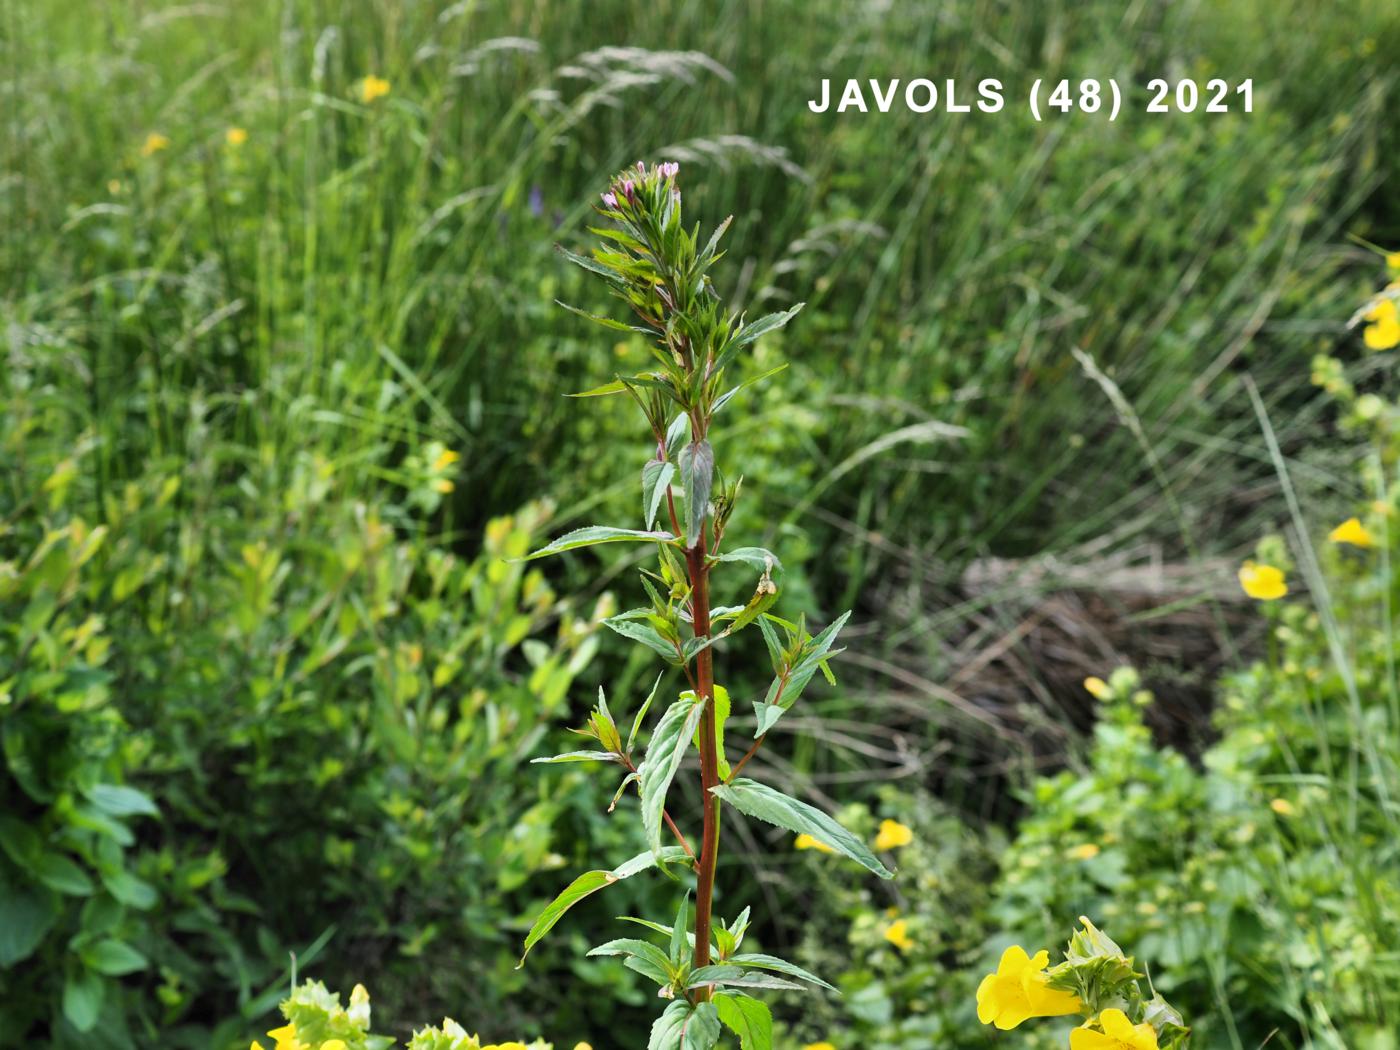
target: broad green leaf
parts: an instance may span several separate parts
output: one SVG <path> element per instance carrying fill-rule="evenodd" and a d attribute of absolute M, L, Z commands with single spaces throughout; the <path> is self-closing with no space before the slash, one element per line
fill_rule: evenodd
<path fill-rule="evenodd" d="M 755 701 L 753 705 L 756 717 L 755 738 L 767 733 L 785 713 L 786 709 L 776 704 L 767 704 L 761 701 Z"/>
<path fill-rule="evenodd" d="M 675 417 L 667 431 L 666 440 L 667 454 L 669 459 L 674 460 L 678 459 L 680 452 L 691 433 L 691 424 L 688 415 L 682 412 Z"/>
<path fill-rule="evenodd" d="M 692 740 L 704 708 L 693 698 L 683 698 L 671 705 L 656 727 L 649 742 L 645 759 L 639 770 L 641 776 L 640 789 L 643 820 L 648 842 L 653 850 L 660 850 L 662 819 L 667 791 Z"/>
<path fill-rule="evenodd" d="M 33 873 L 46 885 L 64 894 L 75 896 L 87 896 L 94 892 L 95 887 L 91 878 L 76 862 L 66 855 L 54 852 L 50 852 L 41 856 L 33 867 Z"/>
<path fill-rule="evenodd" d="M 155 889 L 148 883 L 124 869 L 119 869 L 100 874 L 101 880 L 110 894 L 122 903 L 140 910 L 148 910 L 157 903 L 158 897 Z"/>
<path fill-rule="evenodd" d="M 532 764 L 552 764 L 597 761 L 614 762 L 618 761 L 620 756 L 612 752 L 592 750 L 585 750 L 563 753 L 555 756 L 536 758 L 532 760 Z"/>
<path fill-rule="evenodd" d="M 748 996 L 739 994 L 718 993 L 711 997 L 721 1022 L 739 1037 L 742 1050 L 772 1050 L 772 1018 L 770 1009 L 765 1003 Z"/>
<path fill-rule="evenodd" d="M 722 1031 L 717 1011 L 711 1002 L 703 1002 L 697 1005 L 683 1024 L 682 1050 L 711 1050 L 717 1043 Z"/>
<path fill-rule="evenodd" d="M 80 954 L 85 964 L 95 972 L 110 976 L 122 976 L 146 969 L 149 964 L 147 959 L 142 953 L 123 941 L 108 938 L 82 950 Z"/>
<path fill-rule="evenodd" d="M 730 766 L 725 755 L 725 724 L 731 710 L 730 697 L 726 688 L 716 684 L 713 688 L 716 729 L 716 751 L 718 759 L 718 771 L 721 779 L 727 779 L 730 773 Z M 698 750 L 700 743 L 700 731 L 697 727 L 694 743 Z M 690 689 L 681 694 L 694 698 L 696 694 Z"/>
<path fill-rule="evenodd" d="M 690 976 L 688 987 L 706 985 L 775 990 L 803 990 L 802 986 L 769 974 L 744 970 L 738 966 L 726 963 L 696 969 Z"/>
<path fill-rule="evenodd" d="M 683 449 L 680 456 L 680 472 L 686 496 L 687 540 L 692 547 L 699 542 L 706 518 L 713 485 L 714 463 L 713 449 L 707 440 L 692 442 Z"/>
<path fill-rule="evenodd" d="M 546 546 L 528 555 L 524 560 L 532 560 L 579 548 L 613 542 L 649 542 L 673 543 L 675 539 L 670 533 L 662 531 L 645 531 L 599 526 L 589 526 L 574 530 L 558 538 Z"/>
<path fill-rule="evenodd" d="M 672 983 L 675 967 L 664 951 L 656 945 L 637 939 L 628 939 L 624 938 L 607 942 L 590 950 L 587 954 L 594 957 L 605 956 L 619 956 L 638 961 L 643 965 L 631 967 L 656 981 L 662 986 L 669 987 Z"/>
<path fill-rule="evenodd" d="M 553 900 L 536 918 L 525 940 L 523 953 L 517 968 L 522 967 L 531 948 L 542 939 L 572 906 L 593 893 L 620 880 L 630 877 L 659 863 L 665 864 L 680 860 L 686 855 L 683 848 L 676 846 L 640 854 L 611 871 L 595 870 L 580 875 Z"/>
<path fill-rule="evenodd" d="M 760 953 L 744 953 L 732 957 L 729 961 L 751 969 L 762 969 L 780 973 L 817 985 L 832 991 L 838 991 L 832 985 L 805 969 L 780 958 Z"/>
<path fill-rule="evenodd" d="M 675 464 L 669 461 L 651 460 L 644 466 L 642 475 L 644 526 L 649 529 L 655 524 L 661 503 L 665 496 L 676 469 Z"/>
<path fill-rule="evenodd" d="M 808 834 L 865 867 L 882 878 L 893 878 L 892 874 L 874 855 L 863 842 L 821 810 L 747 778 L 739 778 L 728 784 L 719 785 L 711 789 L 719 798 L 747 815 L 800 834 Z"/>
<path fill-rule="evenodd" d="M 651 625 L 635 621 L 624 614 L 605 619 L 601 622 L 616 633 L 642 644 L 674 663 L 679 661 L 681 652 L 676 645 L 666 639 Z"/>
<path fill-rule="evenodd" d="M 36 887 L 7 885 L 0 877 L 0 969 L 7 968 L 31 955 L 43 940 L 59 916 L 56 896 L 49 890 Z"/>
<path fill-rule="evenodd" d="M 676 1000 L 670 1003 L 652 1026 L 647 1050 L 681 1050 L 685 1032 L 685 1026 L 695 1008 L 687 1000 Z"/>
<path fill-rule="evenodd" d="M 77 1031 L 84 1033 L 92 1030 L 97 1022 L 105 995 L 105 982 L 97 975 L 81 968 L 70 973 L 65 983 L 62 1000 L 63 1014 Z"/>
<path fill-rule="evenodd" d="M 120 817 L 136 815 L 159 816 L 159 810 L 148 795 L 128 785 L 97 784 L 86 792 L 88 799 L 101 811 L 111 817 Z"/>

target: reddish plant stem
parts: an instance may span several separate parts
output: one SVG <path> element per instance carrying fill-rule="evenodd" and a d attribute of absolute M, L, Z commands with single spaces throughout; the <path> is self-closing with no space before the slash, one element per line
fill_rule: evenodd
<path fill-rule="evenodd" d="M 707 648 L 696 656 L 697 692 L 704 706 L 700 726 L 700 744 L 703 821 L 702 842 L 697 871 L 694 967 L 699 968 L 710 964 L 711 915 L 719 836 L 719 800 L 710 790 L 720 784 L 716 745 L 716 721 L 713 703 L 713 677 L 712 650 Z M 708 637 L 710 633 L 710 608 L 704 531 L 695 543 L 686 553 L 691 585 L 692 623 L 696 637 Z M 700 1000 L 709 999 L 710 989 L 699 989 Z"/>

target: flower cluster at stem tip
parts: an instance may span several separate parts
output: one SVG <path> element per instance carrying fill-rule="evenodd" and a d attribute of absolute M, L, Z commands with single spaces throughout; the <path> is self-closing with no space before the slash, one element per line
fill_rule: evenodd
<path fill-rule="evenodd" d="M 1079 1016 L 1085 1019 L 1069 1033 L 1069 1050 L 1186 1050 L 1190 1034 L 1180 1015 L 1157 993 L 1143 989 L 1131 958 L 1088 920 L 1081 917 L 1082 928 L 1073 934 L 1059 964 L 1050 967 L 1047 949 L 1030 954 L 1018 944 L 1006 947 L 995 971 L 984 977 L 976 992 L 978 1020 L 1002 1030 L 1013 1029 L 1030 1019 Z"/>

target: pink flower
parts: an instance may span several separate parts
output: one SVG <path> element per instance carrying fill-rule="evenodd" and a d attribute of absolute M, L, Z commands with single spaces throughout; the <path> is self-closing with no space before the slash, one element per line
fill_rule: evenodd
<path fill-rule="evenodd" d="M 621 186 L 622 193 L 630 200 L 634 198 L 634 184 L 629 178 L 628 180 L 624 180 Z"/>
<path fill-rule="evenodd" d="M 663 162 L 660 166 L 660 172 L 663 177 L 672 178 L 678 174 L 679 170 L 679 165 L 675 162 Z"/>
<path fill-rule="evenodd" d="M 603 203 L 610 209 L 617 209 L 617 199 L 614 193 L 608 192 L 601 195 Z"/>
<path fill-rule="evenodd" d="M 644 162 L 639 160 L 636 164 L 636 168 L 639 174 L 644 176 L 646 173 L 646 168 Z"/>

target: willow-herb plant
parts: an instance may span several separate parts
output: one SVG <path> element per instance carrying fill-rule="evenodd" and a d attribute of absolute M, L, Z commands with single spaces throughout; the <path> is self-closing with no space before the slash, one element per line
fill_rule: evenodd
<path fill-rule="evenodd" d="M 570 532 L 529 557 L 536 558 L 602 543 L 646 543 L 657 549 L 657 567 L 641 572 L 649 604 L 605 619 L 607 627 L 653 651 L 683 674 L 688 685 L 657 719 L 640 761 L 633 752 L 663 676 L 636 712 L 625 740 L 603 694 L 582 733 L 599 746 L 540 761 L 612 763 L 624 771 L 614 804 L 635 783 L 649 850 L 612 869 L 583 873 L 538 916 L 525 941 L 526 954 L 575 902 L 615 882 L 655 867 L 679 879 L 678 869 L 694 870 L 694 922 L 687 891 L 672 925 L 630 919 L 667 938 L 668 948 L 637 938 L 616 939 L 591 950 L 591 956 L 621 956 L 625 965 L 655 981 L 668 1004 L 652 1028 L 649 1050 L 705 1050 L 716 1045 L 725 1025 L 738 1034 L 743 1050 L 768 1050 L 772 1041 L 770 1009 L 752 992 L 831 986 L 806 970 L 773 956 L 740 951 L 750 916 L 747 907 L 727 923 L 712 915 L 723 806 L 815 839 L 886 879 L 892 874 L 858 838 L 812 805 L 740 775 L 773 727 L 795 703 L 818 671 L 833 681 L 828 662 L 846 613 L 813 637 L 804 625 L 770 612 L 779 596 L 783 566 L 773 552 L 757 547 L 725 547 L 726 529 L 738 499 L 742 477 L 729 482 L 717 467 L 711 432 L 718 415 L 744 387 L 775 375 L 781 367 L 737 383 L 731 376 L 747 347 L 790 321 L 802 305 L 749 322 L 724 310 L 710 278 L 729 219 L 702 244 L 699 227 L 683 227 L 677 164 L 638 165 L 616 177 L 597 210 L 612 225 L 591 230 L 607 242 L 586 257 L 561 249 L 567 259 L 602 278 L 631 311 L 630 324 L 570 309 L 607 327 L 641 335 L 651 352 L 650 366 L 577 396 L 629 396 L 643 414 L 654 453 L 641 472 L 641 529 L 593 526 Z M 753 703 L 756 725 L 750 746 L 731 767 L 725 753 L 725 726 L 732 706 L 726 689 L 715 684 L 714 657 L 721 642 L 752 626 L 762 632 L 775 673 L 766 695 Z M 702 828 L 697 845 L 687 838 L 668 811 L 668 793 L 691 746 L 699 751 Z M 756 575 L 740 604 L 712 606 L 712 587 L 732 571 Z"/>

